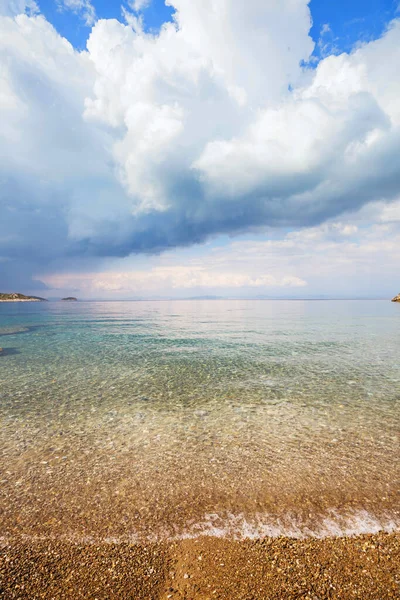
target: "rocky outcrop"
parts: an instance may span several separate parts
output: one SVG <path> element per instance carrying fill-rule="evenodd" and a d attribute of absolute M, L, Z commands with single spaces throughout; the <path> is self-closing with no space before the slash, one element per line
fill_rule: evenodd
<path fill-rule="evenodd" d="M 62 298 L 62 301 L 77 301 L 77 298 L 73 297 L 65 297 L 67 298 Z"/>
<path fill-rule="evenodd" d="M 4 293 L 0 293 L 0 302 L 35 302 L 46 301 L 46 299 L 40 297 L 32 296 L 28 296 L 18 293 L 10 293 L 8 294 Z"/>
<path fill-rule="evenodd" d="M 392 300 L 392 302 L 400 302 L 400 294 L 399 294 L 395 296 Z"/>

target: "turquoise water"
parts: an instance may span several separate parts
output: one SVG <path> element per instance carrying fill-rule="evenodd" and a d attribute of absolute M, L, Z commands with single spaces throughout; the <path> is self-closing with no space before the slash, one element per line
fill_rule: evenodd
<path fill-rule="evenodd" d="M 269 534 L 316 535 L 396 528 L 399 523 L 399 493 L 400 306 L 384 301 L 203 301 L 36 303 L 0 303 L 0 396 L 4 535 L 61 535 L 80 537 L 140 538 L 212 533 L 220 535 L 258 535 Z"/>

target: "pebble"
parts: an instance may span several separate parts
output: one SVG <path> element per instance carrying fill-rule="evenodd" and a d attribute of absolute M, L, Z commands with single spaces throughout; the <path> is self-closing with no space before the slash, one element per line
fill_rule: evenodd
<path fill-rule="evenodd" d="M 169 545 L 159 543 L 140 545 L 117 543 L 80 544 L 71 542 L 47 540 L 22 541 L 18 539 L 2 542 L 0 561 L 0 580 L 1 598 L 27 600 L 77 600 L 87 598 L 133 600 L 164 600 L 171 597 L 180 600 L 203 600 L 211 596 L 223 600 L 293 600 L 297 599 L 320 600 L 394 600 L 399 598 L 400 546 L 400 533 L 378 534 L 346 538 L 302 539 L 276 538 L 254 541 L 235 541 L 218 538 L 203 538 L 183 540 Z M 199 556 L 202 557 L 201 569 L 197 568 Z"/>

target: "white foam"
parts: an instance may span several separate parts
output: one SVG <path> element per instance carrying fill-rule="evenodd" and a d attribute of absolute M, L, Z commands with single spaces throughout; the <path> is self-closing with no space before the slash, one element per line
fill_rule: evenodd
<path fill-rule="evenodd" d="M 282 518 L 271 517 L 271 515 L 257 514 L 250 519 L 242 514 L 230 514 L 222 516 L 215 514 L 205 515 L 205 519 L 201 522 L 190 525 L 187 530 L 180 538 L 190 538 L 201 536 L 225 537 L 239 540 L 284 537 L 303 539 L 309 537 L 317 538 L 334 537 L 345 537 L 366 534 L 374 534 L 382 531 L 390 533 L 400 530 L 400 517 L 391 515 L 374 516 L 365 510 L 358 510 L 342 514 L 333 509 L 312 526 L 289 514 Z"/>
<path fill-rule="evenodd" d="M 365 534 L 374 534 L 381 532 L 391 533 L 400 531 L 400 515 L 384 515 L 376 516 L 369 513 L 365 510 L 357 510 L 341 514 L 338 510 L 332 509 L 313 526 L 289 514 L 279 518 L 266 514 L 257 514 L 250 518 L 242 514 L 236 514 L 229 513 L 223 516 L 215 513 L 205 515 L 204 520 L 196 523 L 190 523 L 183 531 L 171 533 L 169 529 L 165 528 L 146 535 L 139 532 L 132 532 L 123 536 L 113 536 L 101 537 L 70 534 L 37 536 L 29 535 L 21 535 L 11 538 L 4 536 L 0 536 L 0 546 L 5 546 L 16 539 L 25 542 L 65 541 L 80 544 L 120 544 L 124 543 L 137 544 L 193 539 L 203 536 L 241 540 L 254 540 L 268 538 L 288 537 L 296 539 L 338 537 L 347 537 Z"/>

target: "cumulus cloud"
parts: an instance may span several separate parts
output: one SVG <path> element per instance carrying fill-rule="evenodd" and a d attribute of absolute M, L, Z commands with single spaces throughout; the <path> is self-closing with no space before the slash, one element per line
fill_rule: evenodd
<path fill-rule="evenodd" d="M 394 21 L 382 38 L 359 47 L 354 53 L 325 57 L 314 70 L 302 66 L 314 48 L 309 35 L 311 20 L 307 0 L 250 0 L 245 3 L 234 0 L 170 0 L 175 12 L 175 21 L 164 25 L 157 36 L 111 19 L 96 21 L 84 52 L 78 52 L 42 17 L 3 11 L 0 21 L 0 110 L 3 126 L 0 133 L 0 273 L 7 282 L 15 272 L 33 274 L 51 272 L 64 261 L 157 252 L 198 243 L 218 234 L 232 234 L 263 228 L 310 228 L 377 200 L 392 201 L 400 192 L 400 79 L 396 70 L 400 59 L 400 22 Z M 90 5 L 80 0 L 63 0 L 73 8 Z M 21 2 L 20 13 L 25 12 L 26 2 Z"/>

